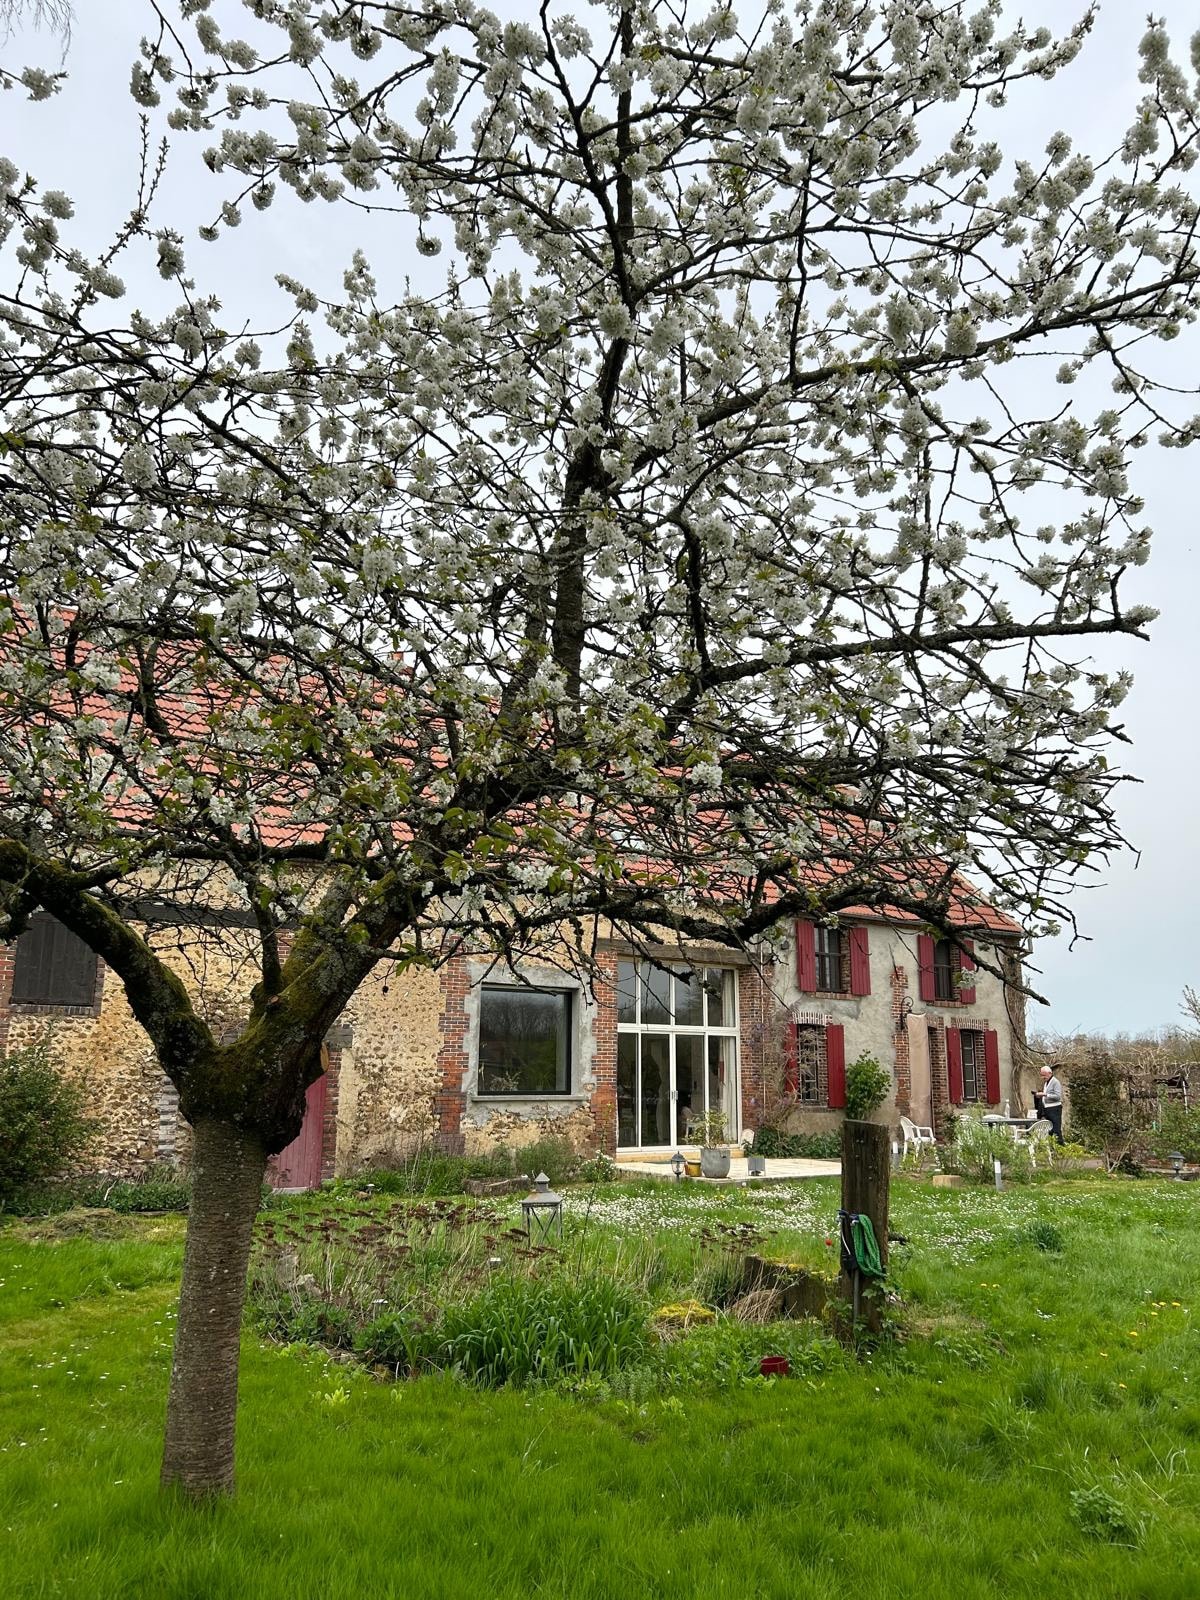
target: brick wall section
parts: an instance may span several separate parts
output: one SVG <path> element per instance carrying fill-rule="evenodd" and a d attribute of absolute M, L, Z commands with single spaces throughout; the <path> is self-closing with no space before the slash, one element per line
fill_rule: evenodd
<path fill-rule="evenodd" d="M 14 962 L 14 947 L 10 945 L 0 945 L 0 1059 L 7 1055 Z"/>
<path fill-rule="evenodd" d="M 328 1065 L 326 1071 L 326 1092 L 322 1131 L 321 1160 L 321 1182 L 329 1182 L 334 1178 L 337 1150 L 337 1116 L 339 1085 L 342 1061 L 342 1047 L 331 1045 L 328 1049 Z"/>
<path fill-rule="evenodd" d="M 440 975 L 441 1012 L 438 1024 L 441 1042 L 437 1058 L 437 1092 L 435 1098 L 438 1143 L 448 1152 L 461 1153 L 465 1147 L 462 1120 L 465 1104 L 464 1084 L 469 1066 L 467 1046 L 468 1020 L 466 1002 L 471 982 L 467 962 L 462 958 L 453 958 L 442 969 Z"/>
<path fill-rule="evenodd" d="M 944 1137 L 947 1113 L 958 1114 L 949 1100 L 947 1058 L 945 1044 L 945 1021 L 931 1013 L 928 1022 L 928 1041 L 930 1066 L 932 1126 L 936 1137 L 940 1139 Z"/>
<path fill-rule="evenodd" d="M 891 978 L 894 1045 L 895 1106 L 898 1114 L 907 1116 L 910 1112 L 912 1084 L 910 1050 L 906 1016 L 906 1003 L 908 999 L 908 975 L 903 967 L 893 966 Z"/>
<path fill-rule="evenodd" d="M 737 969 L 739 1033 L 739 1067 L 741 1102 L 741 1125 L 743 1129 L 758 1129 L 766 1098 L 766 1057 L 773 1013 L 769 969 L 762 973 L 754 966 Z"/>
<path fill-rule="evenodd" d="M 591 1103 L 595 1148 L 610 1156 L 616 1155 L 618 1128 L 617 1097 L 617 1068 L 618 1034 L 616 982 L 618 955 L 614 952 L 597 952 L 594 984 L 595 1008 L 592 1067 L 594 1082 Z"/>

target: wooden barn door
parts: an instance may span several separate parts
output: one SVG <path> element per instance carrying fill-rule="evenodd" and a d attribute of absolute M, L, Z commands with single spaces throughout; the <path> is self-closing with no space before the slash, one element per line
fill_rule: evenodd
<path fill-rule="evenodd" d="M 322 1074 L 307 1089 L 304 1117 L 300 1133 L 278 1156 L 269 1180 L 273 1187 L 281 1189 L 308 1189 L 318 1187 L 321 1181 L 322 1153 L 328 1075 Z"/>

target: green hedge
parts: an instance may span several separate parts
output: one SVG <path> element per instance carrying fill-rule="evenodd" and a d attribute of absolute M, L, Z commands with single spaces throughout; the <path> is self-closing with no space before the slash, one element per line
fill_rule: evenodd
<path fill-rule="evenodd" d="M 839 1159 L 841 1155 L 841 1131 L 822 1133 L 785 1133 L 778 1129 L 768 1127 L 757 1131 L 752 1147 L 753 1153 L 769 1158 L 810 1159 Z"/>

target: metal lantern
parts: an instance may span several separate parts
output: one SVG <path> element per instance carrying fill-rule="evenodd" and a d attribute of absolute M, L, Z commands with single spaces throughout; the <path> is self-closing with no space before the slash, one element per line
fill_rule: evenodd
<path fill-rule="evenodd" d="M 1169 1159 L 1171 1163 L 1175 1179 L 1181 1180 L 1185 1157 L 1180 1151 L 1172 1151 L 1169 1155 Z"/>
<path fill-rule="evenodd" d="M 534 1178 L 534 1190 L 520 1203 L 527 1237 L 530 1243 L 546 1244 L 555 1236 L 562 1238 L 562 1197 L 550 1189 L 548 1176 L 543 1171 Z"/>
<path fill-rule="evenodd" d="M 670 1159 L 670 1163 L 671 1169 L 676 1180 L 681 1180 L 685 1167 L 685 1159 L 681 1152 L 677 1150 Z"/>

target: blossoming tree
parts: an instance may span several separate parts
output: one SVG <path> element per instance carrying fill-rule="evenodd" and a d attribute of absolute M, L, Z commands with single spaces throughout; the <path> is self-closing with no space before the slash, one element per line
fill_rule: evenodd
<path fill-rule="evenodd" d="M 1107 757 L 1127 680 L 1088 667 L 1085 640 L 1143 630 L 1149 614 L 1123 605 L 1119 579 L 1149 548 L 1129 465 L 1139 446 L 1192 440 L 1158 350 L 1196 317 L 1196 86 L 1153 25 L 1142 42 L 1143 97 L 1114 150 L 1088 156 L 1058 133 L 1037 160 L 1004 160 L 1005 105 L 1068 69 L 1089 32 L 1000 31 L 999 7 L 835 0 L 598 4 L 576 19 L 545 0 L 534 21 L 504 21 L 469 0 L 247 2 L 243 37 L 225 33 L 204 0 L 161 0 L 131 80 L 147 129 L 136 206 L 109 250 L 91 257 L 73 245 L 70 197 L 40 190 L 15 151 L 0 161 L 6 267 L 0 283 L 0 638 L 0 933 L 13 938 L 41 906 L 93 946 L 120 980 L 194 1129 L 194 1187 L 162 1475 L 197 1495 L 231 1487 L 240 1311 L 263 1164 L 296 1133 L 324 1033 L 375 966 L 433 965 L 468 947 L 511 960 L 563 929 L 585 965 L 591 924 L 747 944 L 787 917 L 867 903 L 902 905 L 943 929 L 958 869 L 1039 931 L 1063 914 L 1070 879 L 1118 841 Z M 155 223 L 166 158 L 157 138 L 188 147 L 199 133 L 225 199 L 198 227 L 206 241 L 296 197 L 328 209 L 354 243 L 336 297 L 287 278 L 284 326 L 257 336 L 198 286 L 208 248 Z M 225 920 L 249 928 L 243 1017 L 231 1031 L 206 1018 L 178 958 L 180 928 Z M 122 312 L 123 271 L 151 251 L 172 307 Z M 53 77 L 23 74 L 30 95 L 51 98 Z"/>

